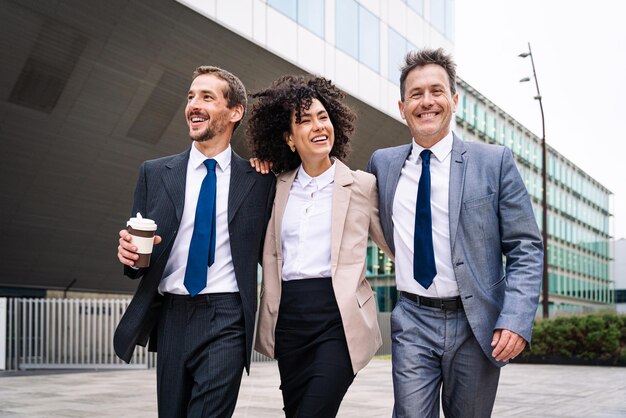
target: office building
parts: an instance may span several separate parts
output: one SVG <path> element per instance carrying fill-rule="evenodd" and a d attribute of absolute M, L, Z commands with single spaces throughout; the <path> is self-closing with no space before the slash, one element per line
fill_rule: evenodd
<path fill-rule="evenodd" d="M 218 65 L 238 75 L 250 91 L 259 90 L 284 73 L 315 73 L 331 79 L 348 94 L 347 102 L 359 114 L 349 166 L 363 169 L 371 153 L 378 148 L 406 143 L 411 140 L 398 112 L 399 66 L 406 51 L 425 46 L 442 47 L 454 53 L 454 0 L 173 0 L 96 2 L 66 1 L 38 2 L 1 0 L 0 46 L 4 64 L 0 70 L 0 194 L 2 198 L 0 295 L 45 296 L 60 290 L 106 293 L 130 293 L 137 283 L 124 278 L 115 255 L 118 233 L 128 217 L 138 168 L 141 161 L 179 152 L 189 145 L 183 111 L 193 68 L 203 64 Z M 551 296 L 559 310 L 593 309 L 613 302 L 609 269 L 609 192 L 551 148 L 549 163 Z M 539 152 L 537 137 L 461 80 L 457 131 L 464 139 L 501 143 L 513 149 L 536 208 L 540 208 Z M 396 297 L 392 263 L 373 246 L 369 252 L 371 278 L 382 310 L 390 310 Z M 232 140 L 234 150 L 247 157 L 243 128 L 239 128 Z"/>

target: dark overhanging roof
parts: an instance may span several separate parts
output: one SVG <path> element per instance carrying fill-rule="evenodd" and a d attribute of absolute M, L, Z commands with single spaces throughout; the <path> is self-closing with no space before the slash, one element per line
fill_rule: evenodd
<path fill-rule="evenodd" d="M 185 96 L 193 68 L 203 64 L 219 65 L 238 75 L 250 91 L 264 87 L 280 75 L 305 71 L 174 1 L 168 0 L 148 1 L 82 2 L 78 1 L 34 2 L 24 5 L 1 0 L 0 35 L 3 64 L 0 68 L 0 260 L 0 286 L 35 288 L 63 289 L 76 278 L 73 290 L 94 290 L 108 292 L 131 292 L 137 283 L 123 277 L 116 256 L 117 233 L 128 217 L 138 168 L 143 160 L 180 152 L 189 145 L 183 115 Z M 363 168 L 374 149 L 409 142 L 404 124 L 349 96 L 348 101 L 359 117 L 348 164 L 354 168 Z M 247 157 L 242 128 L 235 133 L 232 143 L 235 150 Z"/>

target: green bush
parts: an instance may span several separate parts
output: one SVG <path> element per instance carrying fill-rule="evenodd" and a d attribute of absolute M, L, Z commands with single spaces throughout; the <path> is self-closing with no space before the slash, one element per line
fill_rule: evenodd
<path fill-rule="evenodd" d="M 541 360 L 548 362 L 552 359 L 570 360 L 572 362 L 580 361 L 586 363 L 626 365 L 626 316 L 609 313 L 580 316 L 562 317 L 546 320 L 536 320 L 533 332 L 531 349 L 523 351 L 521 361 Z"/>

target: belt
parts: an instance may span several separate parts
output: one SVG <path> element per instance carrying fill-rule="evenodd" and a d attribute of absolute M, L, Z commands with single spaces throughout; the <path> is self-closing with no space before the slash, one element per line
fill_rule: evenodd
<path fill-rule="evenodd" d="M 453 298 L 446 298 L 442 299 L 436 298 L 431 298 L 418 295 L 402 291 L 401 290 L 400 295 L 416 303 L 421 306 L 425 306 L 434 308 L 438 308 L 444 310 L 456 311 L 457 310 L 463 310 L 462 300 L 460 296 Z"/>
<path fill-rule="evenodd" d="M 170 301 L 171 303 L 178 302 L 186 302 L 191 303 L 208 302 L 212 299 L 223 299 L 231 297 L 239 297 L 239 292 L 210 293 L 198 294 L 193 297 L 189 295 L 181 295 L 169 293 L 165 292 L 163 296 L 166 301 Z"/>

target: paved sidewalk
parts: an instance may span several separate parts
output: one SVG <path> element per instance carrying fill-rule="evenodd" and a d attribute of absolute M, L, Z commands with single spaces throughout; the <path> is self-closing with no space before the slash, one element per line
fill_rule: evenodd
<path fill-rule="evenodd" d="M 0 375 L 0 417 L 156 417 L 155 382 L 155 370 L 30 374 L 18 376 Z M 493 417 L 626 417 L 626 368 L 513 364 L 503 369 Z M 346 396 L 338 417 L 390 417 L 392 405 L 391 360 L 375 360 L 357 376 Z M 276 363 L 254 363 L 251 376 L 244 376 L 235 417 L 261 418 L 282 416 L 278 374 Z"/>

